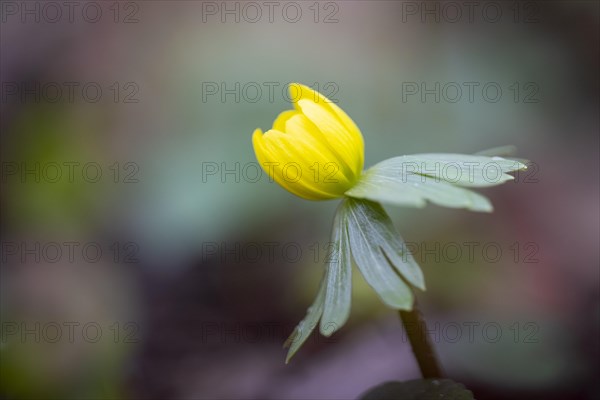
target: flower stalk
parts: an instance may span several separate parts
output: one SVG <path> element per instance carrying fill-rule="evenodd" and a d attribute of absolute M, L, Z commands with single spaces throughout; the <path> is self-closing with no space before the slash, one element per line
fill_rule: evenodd
<path fill-rule="evenodd" d="M 426 324 L 418 307 L 417 301 L 415 299 L 412 310 L 408 311 L 404 310 L 399 310 L 399 315 L 407 335 L 422 375 L 424 379 L 442 378 L 443 374 L 434 349 L 428 337 Z"/>

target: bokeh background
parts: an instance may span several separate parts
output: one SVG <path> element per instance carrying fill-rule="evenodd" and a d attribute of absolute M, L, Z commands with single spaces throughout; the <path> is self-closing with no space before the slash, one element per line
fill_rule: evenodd
<path fill-rule="evenodd" d="M 64 4 L 26 1 L 1 3 L 1 230 L 2 234 L 0 380 L 2 398 L 352 399 L 383 381 L 417 379 L 419 372 L 395 311 L 387 309 L 356 273 L 350 322 L 330 339 L 314 334 L 288 366 L 282 344 L 313 300 L 327 254 L 331 222 L 337 202 L 310 202 L 295 197 L 257 173 L 250 137 L 255 127 L 269 128 L 277 114 L 291 106 L 284 95 L 288 82 L 302 82 L 333 98 L 356 121 L 366 139 L 366 166 L 396 155 L 433 152 L 471 153 L 501 145 L 516 145 L 519 156 L 531 160 L 530 169 L 506 185 L 484 190 L 496 208 L 492 215 L 428 206 L 422 209 L 387 208 L 404 240 L 411 243 L 426 275 L 428 290 L 417 295 L 446 373 L 484 399 L 597 399 L 599 312 L 599 7 L 597 2 L 472 2 L 474 9 L 464 3 L 369 1 L 303 2 L 202 2 L 198 1 L 76 2 L 71 15 Z M 407 93 L 408 87 L 433 88 L 440 83 L 438 94 Z M 469 99 L 466 82 L 474 82 L 473 97 Z M 465 89 L 459 97 L 452 91 L 457 85 Z"/>

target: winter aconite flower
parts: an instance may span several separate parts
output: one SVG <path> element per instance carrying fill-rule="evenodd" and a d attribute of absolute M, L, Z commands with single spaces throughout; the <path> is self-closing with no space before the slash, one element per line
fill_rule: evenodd
<path fill-rule="evenodd" d="M 295 109 L 282 112 L 275 121 L 272 128 L 263 134 L 260 129 L 256 129 L 253 135 L 253 144 L 258 161 L 272 178 L 291 193 L 310 200 L 324 200 L 343 196 L 346 191 L 354 186 L 362 172 L 364 160 L 364 145 L 362 135 L 355 123 L 334 103 L 319 93 L 299 84 L 290 84 L 290 97 L 293 101 Z"/>
<path fill-rule="evenodd" d="M 394 309 L 411 310 L 413 305 L 413 288 L 425 289 L 423 274 L 379 202 L 422 208 L 428 201 L 443 206 L 491 213 L 492 206 L 488 199 L 468 188 L 495 186 L 513 178 L 508 172 L 527 168 L 522 162 L 495 156 L 493 151 L 477 155 L 447 154 L 420 154 L 395 157 L 381 162 L 363 172 L 364 146 L 361 132 L 350 118 L 338 107 L 324 96 L 303 85 L 290 84 L 290 93 L 295 109 L 281 113 L 274 122 L 272 129 L 263 134 L 259 128 L 254 132 L 253 143 L 257 159 L 267 173 L 283 187 L 292 193 L 309 200 L 321 200 L 344 197 L 335 215 L 331 239 L 334 246 L 334 255 L 327 264 L 315 301 L 286 343 L 290 347 L 286 361 L 290 359 L 318 324 L 322 335 L 329 336 L 344 325 L 349 315 L 351 303 L 351 274 L 353 262 L 385 304 Z"/>

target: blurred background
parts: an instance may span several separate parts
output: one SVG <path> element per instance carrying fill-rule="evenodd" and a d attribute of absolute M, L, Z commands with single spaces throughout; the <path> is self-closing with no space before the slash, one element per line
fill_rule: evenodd
<path fill-rule="evenodd" d="M 496 207 L 492 215 L 428 206 L 422 209 L 385 207 L 425 273 L 428 290 L 417 295 L 447 376 L 466 385 L 479 399 L 598 399 L 599 269 L 599 6 L 597 2 L 393 2 L 389 1 L 263 2 L 138 1 L 132 2 L 1 2 L 1 288 L 0 397 L 7 399 L 56 398 L 102 398 L 353 399 L 383 381 L 419 379 L 419 371 L 396 313 L 384 306 L 358 273 L 354 273 L 352 314 L 348 323 L 329 339 L 314 334 L 287 366 L 282 345 L 314 299 L 327 257 L 330 228 L 337 201 L 309 202 L 289 194 L 258 171 L 250 139 L 254 128 L 268 129 L 278 113 L 290 107 L 285 86 L 298 81 L 318 90 L 340 105 L 362 129 L 366 144 L 366 166 L 396 155 L 437 152 L 471 153 L 502 145 L 516 145 L 519 156 L 531 160 L 529 169 L 504 186 L 483 190 Z"/>

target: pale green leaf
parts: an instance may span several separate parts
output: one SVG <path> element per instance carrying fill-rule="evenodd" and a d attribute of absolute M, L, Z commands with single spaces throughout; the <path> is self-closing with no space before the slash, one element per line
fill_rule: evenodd
<path fill-rule="evenodd" d="M 475 187 L 486 187 L 498 185 L 515 178 L 507 173 L 508 172 L 525 169 L 525 165 L 517 161 L 505 159 L 501 157 L 490 157 L 475 155 L 436 153 L 429 154 L 419 154 L 396 157 L 385 160 L 377 164 L 370 169 L 381 175 L 404 181 L 405 176 L 414 174 L 434 177 L 438 181 L 443 181 L 460 186 Z"/>
<path fill-rule="evenodd" d="M 348 196 L 361 199 L 367 199 L 401 206 L 422 207 L 426 206 L 426 198 L 416 189 L 404 183 L 395 181 L 395 180 L 376 173 L 376 171 L 368 170 L 361 177 L 359 181 L 355 186 L 345 193 Z"/>
<path fill-rule="evenodd" d="M 424 278 L 421 269 L 412 256 L 400 235 L 397 231 L 388 215 L 380 204 L 367 201 L 362 201 L 354 199 L 347 199 L 348 207 L 354 207 L 364 221 L 364 224 L 368 226 L 369 232 L 368 239 L 372 245 L 380 247 L 401 276 L 413 285 L 423 290 L 425 289 Z"/>
<path fill-rule="evenodd" d="M 284 344 L 284 347 L 289 347 L 285 362 L 288 363 L 293 356 L 308 338 L 318 323 L 323 311 L 323 307 L 325 299 L 325 292 L 327 277 L 327 271 L 320 284 L 318 293 L 312 305 L 308 309 L 305 317 L 296 327 L 293 332 L 288 338 Z"/>
<path fill-rule="evenodd" d="M 331 241 L 333 248 L 331 252 L 328 256 L 327 265 L 327 274 L 326 291 L 323 315 L 320 324 L 320 331 L 322 335 L 329 336 L 345 324 L 349 316 L 351 307 L 352 269 L 352 262 L 347 232 L 347 224 L 345 208 L 342 203 L 338 208 L 334 220 Z"/>
<path fill-rule="evenodd" d="M 420 207 L 424 206 L 426 200 L 441 206 L 456 208 L 464 208 L 474 211 L 491 212 L 493 207 L 487 198 L 475 192 L 460 187 L 430 176 L 411 174 L 392 176 L 385 172 L 370 169 L 362 176 L 360 181 L 350 190 L 346 192 L 347 196 L 392 204 L 402 206 L 411 206 Z"/>
<path fill-rule="evenodd" d="M 367 282 L 376 292 L 385 304 L 395 309 L 411 310 L 413 302 L 413 294 L 411 289 L 400 277 L 390 264 L 390 260 L 386 255 L 383 250 L 389 236 L 386 219 L 389 219 L 379 205 L 368 201 L 352 199 L 346 199 L 343 204 L 346 210 L 348 225 L 348 234 L 352 255 L 359 269 Z M 422 284 L 422 279 L 415 278 L 415 273 L 411 270 L 411 278 Z M 402 268 L 412 268 L 407 265 Z"/>

